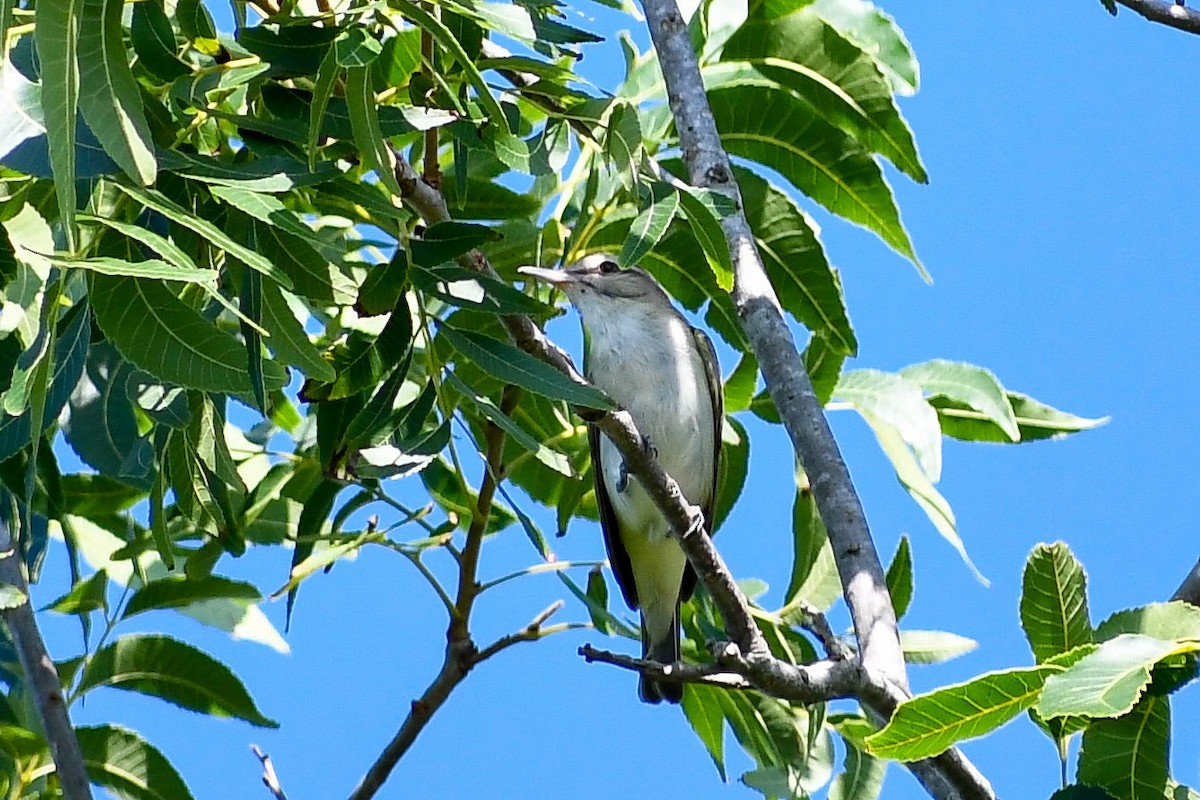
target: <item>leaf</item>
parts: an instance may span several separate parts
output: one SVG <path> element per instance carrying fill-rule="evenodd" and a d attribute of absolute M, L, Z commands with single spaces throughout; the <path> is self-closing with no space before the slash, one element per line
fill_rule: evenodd
<path fill-rule="evenodd" d="M 249 396 L 252 390 L 245 369 L 245 347 L 186 305 L 160 282 L 92 274 L 89 281 L 89 295 L 98 324 L 118 350 L 135 365 L 168 382 L 193 389 Z M 286 384 L 286 375 L 277 363 L 269 362 L 263 365 L 267 388 L 278 389 Z"/>
<path fill-rule="evenodd" d="M 130 598 L 120 618 L 125 619 L 150 610 L 186 607 L 202 601 L 221 598 L 255 601 L 261 600 L 262 596 L 252 584 L 211 575 L 200 578 L 190 578 L 184 575 L 177 575 L 152 581 L 139 588 Z"/>
<path fill-rule="evenodd" d="M 962 362 L 953 362 L 939 359 L 907 367 L 899 371 L 901 376 L 921 387 L 923 391 L 931 395 L 944 397 L 977 411 L 997 426 L 1014 442 L 1020 440 L 1021 434 L 1012 405 L 1004 388 L 994 374 L 986 369 Z"/>
<path fill-rule="evenodd" d="M 510 130 L 507 118 L 482 75 L 476 67 L 474 59 L 470 57 L 450 30 L 424 8 L 407 0 L 389 0 L 389 4 L 418 26 L 429 33 L 438 44 L 454 57 L 467 79 L 475 88 L 477 98 L 488 115 L 489 123 L 501 129 Z"/>
<path fill-rule="evenodd" d="M 439 334 L 461 354 L 493 377 L 551 399 L 564 401 L 580 407 L 609 410 L 615 407 L 611 400 L 597 389 L 589 385 L 576 383 L 549 365 L 504 342 L 470 331 L 444 324 L 439 327 Z"/>
<path fill-rule="evenodd" d="M 135 732 L 113 725 L 103 725 L 92 727 L 80 727 L 75 730 L 89 779 L 94 783 L 105 788 L 123 800 L 192 800 L 193 796 L 180 775 L 163 754 Z"/>
<path fill-rule="evenodd" d="M 332 48 L 324 57 L 318 68 L 313 90 L 307 140 L 305 149 L 308 154 L 308 165 L 310 169 L 315 167 L 320 142 L 323 119 L 336 82 L 341 73 L 336 53 Z"/>
<path fill-rule="evenodd" d="M 553 308 L 503 282 L 453 264 L 445 264 L 435 267 L 417 267 L 412 274 L 413 284 L 422 291 L 452 305 L 497 314 L 528 314 L 540 317 L 551 315 Z"/>
<path fill-rule="evenodd" d="M 914 592 L 914 584 L 913 567 L 910 542 L 907 535 L 902 535 L 894 555 L 886 573 L 886 582 L 897 622 L 901 619 L 909 608 Z"/>
<path fill-rule="evenodd" d="M 130 31 L 131 43 L 139 61 L 157 78 L 168 83 L 190 73 L 191 67 L 177 57 L 177 44 L 170 20 L 159 2 L 140 2 L 133 5 Z"/>
<path fill-rule="evenodd" d="M 819 514 L 807 475 L 797 468 L 797 491 L 793 504 L 792 519 L 793 541 L 793 561 L 792 572 L 785 598 L 790 606 L 794 600 L 801 600 L 821 611 L 829 609 L 841 594 L 841 584 L 826 530 Z"/>
<path fill-rule="evenodd" d="M 669 185 L 659 183 L 652 186 L 648 204 L 634 220 L 617 260 L 623 267 L 636 266 L 647 253 L 655 247 L 665 234 L 680 205 L 680 196 Z"/>
<path fill-rule="evenodd" d="M 113 184 L 130 197 L 221 248 L 235 258 L 278 283 L 284 288 L 291 289 L 292 283 L 289 277 L 264 256 L 238 243 L 212 222 L 199 218 L 156 190 L 130 186 L 123 183 Z"/>
<path fill-rule="evenodd" d="M 870 47 L 861 47 L 822 19 L 818 10 L 810 5 L 792 13 L 770 19 L 754 13 L 727 42 L 722 55 L 724 61 L 747 59 L 766 77 L 799 94 L 826 120 L 852 136 L 860 145 L 883 155 L 916 181 L 925 182 L 927 178 L 910 131 L 892 98 L 892 88 L 871 56 Z"/>
<path fill-rule="evenodd" d="M 88 125 L 111 157 L 130 178 L 147 187 L 154 182 L 157 171 L 154 145 L 144 111 L 139 88 L 129 64 L 123 36 L 122 13 L 125 6 L 124 0 L 83 0 L 81 13 L 88 23 L 80 26 L 78 47 L 80 72 L 78 105 Z"/>
<path fill-rule="evenodd" d="M 0 610 L 16 609 L 28 601 L 28 596 L 16 586 L 4 584 L 0 584 Z M 10 558 L 11 553 L 5 555 Z"/>
<path fill-rule="evenodd" d="M 80 29 L 84 0 L 48 0 L 36 5 L 34 17 L 34 38 L 36 42 L 42 88 L 41 104 L 44 115 L 53 180 L 68 250 L 74 251 L 76 247 L 75 215 L 77 202 L 76 187 L 76 125 L 80 88 L 78 57 Z"/>
<path fill-rule="evenodd" d="M 1175 601 L 1166 603 L 1157 603 L 1116 612 L 1096 627 L 1095 635 L 1096 641 L 1104 641 L 1125 633 L 1136 633 L 1164 640 L 1200 640 L 1200 608 L 1184 601 Z"/>
<path fill-rule="evenodd" d="M 108 610 L 106 592 L 109 578 L 103 569 L 86 578 L 77 580 L 70 590 L 47 606 L 44 610 L 50 610 L 63 614 L 84 614 L 96 610 Z"/>
<path fill-rule="evenodd" d="M 1065 543 L 1059 542 L 1052 545 L 1037 545 L 1027 560 L 1024 572 L 1020 611 L 1022 626 L 1038 663 L 1093 641 L 1092 630 L 1087 606 L 1086 577 L 1082 567 Z"/>
<path fill-rule="evenodd" d="M 745 427 L 736 418 L 726 416 L 722 430 L 722 453 L 717 484 L 718 495 L 714 503 L 714 519 L 707 521 L 713 535 L 721 528 L 744 489 L 749 470 L 750 448 L 749 435 Z"/>
<path fill-rule="evenodd" d="M 1048 677 L 1060 671 L 1061 667 L 1045 665 L 988 673 L 961 684 L 945 687 L 910 699 L 900 704 L 892 718 L 884 728 L 866 739 L 868 750 L 874 756 L 906 762 L 928 758 L 943 752 L 957 742 L 983 735 L 1002 726 L 1035 703 Z"/>
<path fill-rule="evenodd" d="M 873 758 L 854 745 L 847 739 L 845 743 L 846 751 L 843 772 L 836 777 L 830 786 L 826 800 L 876 800 L 880 795 L 887 767 L 887 762 Z"/>
<path fill-rule="evenodd" d="M 239 27 L 236 37 L 237 42 L 272 66 L 272 75 L 286 77 L 310 75 L 315 72 L 322 60 L 331 49 L 335 39 L 340 35 L 337 27 L 317 27 L 313 25 L 281 25 L 277 27 L 260 24 L 252 27 Z"/>
<path fill-rule="evenodd" d="M 834 399 L 848 404 L 863 415 L 888 425 L 898 433 L 916 457 L 924 474 L 932 482 L 938 482 L 941 474 L 941 432 L 936 413 L 926 401 L 919 387 L 901 376 L 876 370 L 865 369 L 847 372 L 842 375 L 834 392 Z"/>
<path fill-rule="evenodd" d="M 214 283 L 218 277 L 218 273 L 213 270 L 196 268 L 182 268 L 174 264 L 155 259 L 134 262 L 122 259 L 100 256 L 82 259 L 66 257 L 51 256 L 49 261 L 59 267 L 84 269 L 106 275 L 196 283 Z"/>
<path fill-rule="evenodd" d="M 704 191 L 681 185 L 676 191 L 680 205 L 695 236 L 704 251 L 709 267 L 713 270 L 718 286 L 724 291 L 732 291 L 734 284 L 734 271 L 728 243 L 721 225 L 721 214 L 713 204 L 711 197 L 705 196 Z"/>
<path fill-rule="evenodd" d="M 238 718 L 259 727 L 279 727 L 277 723 L 261 713 L 239 679 L 223 664 L 190 645 L 167 636 L 141 634 L 122 636 L 96 653 L 85 668 L 77 690 L 79 696 L 102 686 L 137 692 L 162 699 L 184 708 L 213 716 Z"/>
<path fill-rule="evenodd" d="M 329 362 L 325 360 L 310 340 L 301 323 L 296 319 L 282 290 L 275 284 L 268 282 L 262 286 L 263 309 L 262 323 L 271 334 L 266 343 L 279 359 L 292 366 L 299 368 L 307 378 L 327 382 L 334 382 L 338 375 Z"/>
<path fill-rule="evenodd" d="M 1085 784 L 1102 788 L 1117 800 L 1156 800 L 1165 796 L 1168 779 L 1169 740 L 1171 731 L 1169 706 L 1166 698 L 1150 696 L 1144 699 L 1129 713 L 1114 719 L 1097 720 L 1084 732 L 1077 770 L 1077 779 Z"/>
<path fill-rule="evenodd" d="M 682 707 L 689 723 L 705 747 L 718 771 L 722 781 L 727 781 L 724 753 L 724 737 L 725 719 L 719 694 L 727 690 L 701 684 L 691 684 L 683 694 Z"/>
<path fill-rule="evenodd" d="M 859 43 L 863 50 L 871 54 L 898 94 L 913 95 L 919 86 L 919 64 L 904 34 L 891 17 L 866 0 L 815 0 L 814 7 L 821 17 L 838 29 L 842 34 Z"/>
<path fill-rule="evenodd" d="M 491 227 L 476 224 L 453 221 L 444 221 L 428 227 L 419 239 L 415 238 L 410 241 L 412 260 L 418 266 L 432 268 L 456 258 L 486 243 L 498 241 L 502 236 Z"/>
<path fill-rule="evenodd" d="M 901 630 L 900 635 L 901 645 L 906 662 L 916 664 L 927 664 L 940 663 L 951 660 L 972 651 L 978 647 L 978 641 L 949 632 L 921 630 Z"/>
<path fill-rule="evenodd" d="M 777 171 L 800 190 L 835 214 L 871 230 L 902 255 L 912 261 L 922 276 L 928 280 L 928 275 L 918 259 L 900 219 L 891 190 L 876 161 L 842 132 L 813 113 L 807 103 L 782 90 L 749 85 L 726 85 L 709 91 L 710 104 L 724 144 L 730 153 L 759 163 Z"/>
<path fill-rule="evenodd" d="M 1062 412 L 1020 393 L 1009 391 L 1007 397 L 1012 407 L 1020 435 L 1018 442 L 1024 442 L 1060 438 L 1069 434 L 1091 429 L 1107 423 L 1108 417 L 1090 419 Z M 930 404 L 937 410 L 942 430 L 945 435 L 967 441 L 978 441 L 1008 443 L 1013 441 L 999 426 L 984 415 L 963 403 L 941 396 L 934 396 L 929 399 Z"/>
<path fill-rule="evenodd" d="M 384 139 L 376 109 L 377 105 L 372 82 L 372 70 L 365 66 L 346 69 L 346 97 L 354 138 L 365 166 L 376 173 L 378 178 L 396 198 L 404 195 L 395 175 L 393 155 Z"/>
<path fill-rule="evenodd" d="M 150 581 L 168 577 L 169 573 L 158 554 L 154 551 L 140 552 L 134 560 L 126 559 L 114 560 L 111 556 L 127 545 L 125 541 L 98 523 L 81 516 L 64 515 L 63 528 L 69 530 L 79 552 L 93 568 L 105 570 L 112 580 L 120 585 L 136 587 L 142 584 L 141 576 Z M 258 606 L 247 601 L 224 598 L 204 601 L 180 609 L 181 613 L 209 626 L 228 632 L 234 639 L 244 639 L 261 643 L 281 653 L 289 653 L 289 647 Z"/>
<path fill-rule="evenodd" d="M 1165 641 L 1139 634 L 1122 634 L 1101 644 L 1098 649 L 1081 659 L 1064 672 L 1047 680 L 1045 689 L 1037 707 L 1038 714 L 1044 718 L 1063 716 L 1116 717 L 1128 713 L 1142 696 L 1151 679 L 1151 667 L 1172 656 L 1200 651 L 1200 642 L 1185 642 Z"/>

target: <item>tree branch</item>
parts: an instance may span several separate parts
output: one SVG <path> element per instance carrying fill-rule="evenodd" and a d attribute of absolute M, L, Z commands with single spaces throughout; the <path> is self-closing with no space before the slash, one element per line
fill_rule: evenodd
<path fill-rule="evenodd" d="M 1148 20 L 1155 22 L 1193 34 L 1200 34 L 1200 11 L 1190 9 L 1180 0 L 1169 2 L 1165 0 L 1115 0 L 1121 5 L 1135 12 Z"/>
<path fill-rule="evenodd" d="M 1187 602 L 1193 605 L 1200 606 L 1200 559 L 1192 568 L 1179 587 L 1172 596 L 1170 600 Z"/>
<path fill-rule="evenodd" d="M 286 795 L 279 781 L 270 756 L 263 751 L 258 745 L 252 743 L 251 748 L 253 753 L 259 760 L 263 768 L 262 782 L 277 800 L 287 800 Z"/>
<path fill-rule="evenodd" d="M 0 610 L 0 618 L 4 621 L 17 652 L 22 670 L 33 694 L 64 797 L 68 800 L 89 800 L 92 796 L 80 746 L 69 717 L 58 674 L 40 633 L 29 598 L 29 589 L 19 552 L 4 520 L 0 518 L 0 586 L 14 586 L 26 599 L 17 606 Z"/>

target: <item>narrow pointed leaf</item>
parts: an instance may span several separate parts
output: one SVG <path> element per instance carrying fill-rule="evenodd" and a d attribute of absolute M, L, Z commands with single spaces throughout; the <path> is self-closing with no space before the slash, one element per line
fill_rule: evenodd
<path fill-rule="evenodd" d="M 842 375 L 834 392 L 834 399 L 847 403 L 862 414 L 891 426 L 911 449 L 926 476 L 935 484 L 941 477 L 941 432 L 936 412 L 926 401 L 919 386 L 898 375 L 870 369 L 849 371 Z"/>
<path fill-rule="evenodd" d="M 89 21 L 80 28 L 79 51 L 80 81 L 79 108 L 88 124 L 108 154 L 130 178 L 144 185 L 151 185 L 156 178 L 157 166 L 149 125 L 146 120 L 139 88 L 128 62 L 122 26 L 123 0 L 83 0 L 82 14 Z"/>
<path fill-rule="evenodd" d="M 1094 428 L 1107 423 L 1109 417 L 1087 418 L 1063 412 L 1020 393 L 1009 391 L 1007 395 L 1020 435 L 1017 441 L 1024 442 L 1060 438 L 1070 434 Z M 929 399 L 930 404 L 937 410 L 942 430 L 945 435 L 966 441 L 1009 443 L 1014 441 L 1004 430 L 986 414 L 982 413 L 962 402 L 943 396 L 934 396 Z"/>
<path fill-rule="evenodd" d="M 306 377 L 325 382 L 334 382 L 338 375 L 329 362 L 322 357 L 318 349 L 313 345 L 303 327 L 292 311 L 282 291 L 277 285 L 267 282 L 262 286 L 263 302 L 263 324 L 271 335 L 267 341 L 268 347 L 284 362 L 301 370 Z"/>
<path fill-rule="evenodd" d="M 680 195 L 665 184 L 655 184 L 649 204 L 634 220 L 629 230 L 628 237 L 618 256 L 618 262 L 625 267 L 636 266 L 646 254 L 656 246 L 666 233 L 680 206 Z"/>
<path fill-rule="evenodd" d="M 589 408 L 608 410 L 614 407 L 612 401 L 600 391 L 589 385 L 576 383 L 552 367 L 505 342 L 480 334 L 443 324 L 438 331 L 453 347 L 483 370 L 499 380 L 514 384 L 542 396 Z"/>
<path fill-rule="evenodd" d="M 51 256 L 51 263 L 64 268 L 85 269 L 106 275 L 153 279 L 194 283 L 213 283 L 219 274 L 214 270 L 195 268 L 182 268 L 162 260 L 152 259 L 137 262 L 102 256 L 81 259 Z"/>
<path fill-rule="evenodd" d="M 1087 606 L 1086 579 L 1083 569 L 1066 544 L 1060 542 L 1052 545 L 1038 545 L 1031 554 L 1025 567 L 1020 608 L 1022 626 L 1038 663 L 1092 641 L 1092 630 Z"/>
<path fill-rule="evenodd" d="M 177 575 L 147 583 L 135 592 L 126 605 L 121 616 L 125 619 L 150 610 L 180 608 L 217 598 L 230 598 L 254 602 L 263 598 L 254 586 L 248 583 L 212 575 L 201 578 L 189 578 L 183 575 Z"/>
<path fill-rule="evenodd" d="M 262 714 L 238 678 L 223 664 L 190 645 L 167 636 L 144 634 L 123 636 L 97 652 L 84 671 L 78 690 L 79 696 L 102 686 L 137 692 L 162 699 L 184 708 L 219 717 L 236 717 L 259 727 L 278 727 L 277 723 Z"/>
<path fill-rule="evenodd" d="M 76 245 L 75 219 L 76 207 L 76 125 L 80 86 L 78 59 L 80 25 L 85 0 L 49 0 L 37 4 L 34 17 L 35 27 L 34 33 L 40 65 L 42 92 L 41 103 L 44 114 L 50 161 L 58 203 L 69 250 L 74 252 Z"/>
<path fill-rule="evenodd" d="M 1047 678 L 1062 669 L 1055 666 L 1043 666 L 989 673 L 966 682 L 917 696 L 900 704 L 887 726 L 866 739 L 869 752 L 878 757 L 908 762 L 937 755 L 960 741 L 981 736 L 1003 725 L 1035 703 Z"/>
<path fill-rule="evenodd" d="M 907 629 L 900 631 L 901 645 L 906 662 L 916 664 L 933 664 L 951 660 L 974 650 L 978 645 L 978 641 L 949 632 Z"/>
<path fill-rule="evenodd" d="M 1014 410 L 1005 389 L 993 373 L 986 369 L 962 362 L 953 362 L 939 359 L 903 368 L 899 374 L 919 386 L 929 395 L 942 396 L 973 409 L 1000 428 L 1014 442 L 1020 440 L 1021 434 Z"/>
<path fill-rule="evenodd" d="M 903 535 L 886 573 L 886 583 L 897 620 L 902 618 L 910 605 L 914 591 L 914 585 L 913 566 L 910 541 L 907 535 Z"/>
<path fill-rule="evenodd" d="M 703 200 L 698 190 L 694 190 L 689 187 L 679 187 L 677 191 L 680 205 L 695 236 L 704 251 L 709 267 L 713 270 L 718 286 L 725 291 L 732 291 L 734 282 L 733 267 L 728 244 L 721 225 L 720 214 L 715 207 Z"/>

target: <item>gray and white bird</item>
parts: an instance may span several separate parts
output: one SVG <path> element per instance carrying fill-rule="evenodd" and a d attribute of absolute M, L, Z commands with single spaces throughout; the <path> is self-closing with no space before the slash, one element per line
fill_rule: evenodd
<path fill-rule="evenodd" d="M 720 460 L 724 398 L 715 350 L 707 335 L 687 322 L 658 282 L 641 268 L 620 269 L 612 255 L 589 255 L 563 271 L 524 266 L 521 272 L 563 290 L 580 314 L 586 334 L 585 370 L 587 378 L 630 413 L 647 447 L 679 485 L 685 498 L 702 509 L 707 529 L 711 531 Z M 631 609 L 640 609 L 643 657 L 667 665 L 680 659 L 679 605 L 692 595 L 697 580 L 678 542 L 669 535 L 668 524 L 636 478 L 631 476 L 617 447 L 595 427 L 588 428 L 597 502 L 608 556 L 622 594 Z M 683 685 L 643 676 L 639 684 L 639 697 L 649 703 L 681 701 Z"/>

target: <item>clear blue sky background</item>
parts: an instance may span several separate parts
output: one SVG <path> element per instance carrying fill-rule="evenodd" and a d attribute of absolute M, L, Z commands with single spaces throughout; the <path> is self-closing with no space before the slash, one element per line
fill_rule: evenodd
<path fill-rule="evenodd" d="M 885 3 L 907 33 L 921 61 L 923 89 L 903 104 L 933 179 L 929 187 L 894 179 L 903 217 L 936 284 L 929 286 L 873 237 L 816 211 L 828 251 L 842 273 L 862 352 L 850 366 L 891 370 L 939 356 L 989 366 L 1010 387 L 1084 416 L 1112 415 L 1110 425 L 1063 441 L 1021 446 L 946 445 L 943 491 L 953 504 L 968 548 L 993 586 L 978 584 L 899 487 L 866 426 L 847 412 L 833 419 L 882 552 L 889 556 L 902 532 L 912 535 L 917 561 L 917 595 L 907 625 L 954 631 L 980 641 L 978 650 L 952 663 L 912 669 L 918 691 L 1031 660 L 1016 617 L 1021 567 L 1036 542 L 1066 539 L 1088 569 L 1093 621 L 1115 610 L 1168 597 L 1200 551 L 1196 515 L 1200 494 L 1196 464 L 1200 286 L 1197 258 L 1196 62 L 1200 39 L 1145 22 L 1127 11 L 1114 21 L 1092 0 L 1051 3 Z M 233 667 L 281 730 L 266 731 L 197 715 L 127 693 L 97 692 L 74 714 L 79 722 L 116 721 L 141 731 L 178 765 L 199 799 L 267 797 L 249 743 L 270 751 L 291 799 L 346 797 L 440 665 L 444 618 L 428 589 L 402 559 L 381 549 L 305 584 L 289 639 L 291 656 L 229 638 L 164 611 L 144 617 L 143 630 L 166 630 L 198 643 Z M 730 747 L 732 782 L 724 786 L 678 709 L 638 704 L 631 674 L 579 660 L 574 650 L 585 641 L 633 649 L 634 645 L 583 632 L 511 649 L 472 674 L 435 718 L 379 796 L 387 798 L 753 798 L 735 779 L 750 764 Z M 779 433 L 752 422 L 752 481 L 718 542 L 738 577 L 761 577 L 773 586 L 767 604 L 779 602 L 790 562 L 791 454 Z M 1059 780 L 1055 749 L 1023 717 L 993 736 L 964 746 L 1005 798 L 1047 798 Z M 482 643 L 519 627 L 563 592 L 557 580 L 546 575 L 499 590 L 483 599 L 476 637 Z M 1192 687 L 1175 698 L 1174 775 L 1200 786 L 1200 689 Z M 223 568 L 271 590 L 283 582 L 289 554 L 255 551 Z M 532 563 L 532 552 L 515 528 L 488 545 L 486 575 Z M 603 551 L 596 526 L 578 522 L 556 547 L 563 558 L 599 558 Z M 586 50 L 585 72 L 605 76 L 620 59 L 615 38 Z M 65 557 L 55 550 L 34 600 L 42 606 L 63 589 Z M 76 652 L 79 629 L 66 620 L 49 623 L 49 643 L 59 658 Z M 891 800 L 925 796 L 903 769 L 892 767 L 883 794 Z M 555 323 L 551 333 L 577 348 L 574 317 Z M 559 619 L 584 619 L 580 605 L 571 602 Z M 616 23 L 646 41 L 635 20 Z M 283 603 L 266 609 L 282 628 Z"/>

